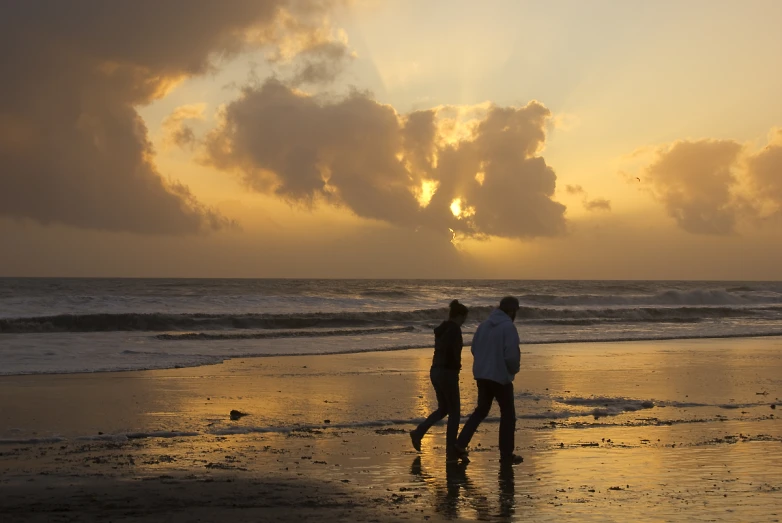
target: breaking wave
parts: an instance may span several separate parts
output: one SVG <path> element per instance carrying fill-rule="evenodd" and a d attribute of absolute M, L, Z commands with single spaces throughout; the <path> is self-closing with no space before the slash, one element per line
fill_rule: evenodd
<path fill-rule="evenodd" d="M 521 307 L 515 319 L 523 344 L 625 341 L 766 336 L 782 335 L 782 282 L 515 281 L 463 280 L 261 280 L 71 279 L 0 279 L 0 343 L 4 352 L 0 375 L 131 370 L 207 365 L 239 357 L 370 352 L 432 346 L 432 328 L 448 315 L 447 303 L 457 297 L 471 309 L 462 331 L 467 346 L 480 321 L 489 316 L 503 294 L 519 296 Z"/>
<path fill-rule="evenodd" d="M 0 332 L 12 333 L 39 332 L 74 332 L 131 331 L 206 330 L 233 329 L 288 329 L 343 328 L 363 326 L 376 326 L 421 321 L 432 321 L 441 319 L 447 309 L 430 309 L 428 310 L 282 314 L 204 314 L 132 313 L 110 314 L 87 314 L 81 315 L 69 314 L 22 318 L 0 319 Z"/>
<path fill-rule="evenodd" d="M 743 286 L 724 290 L 718 289 L 668 290 L 652 295 L 593 295 L 589 294 L 571 295 L 528 294 L 520 297 L 522 303 L 541 304 L 556 306 L 629 306 L 633 305 L 658 306 L 706 306 L 739 305 L 749 306 L 758 305 L 782 304 L 782 294 L 772 291 L 756 291 L 751 287 Z"/>
<path fill-rule="evenodd" d="M 422 325 L 439 321 L 448 314 L 445 307 L 404 311 L 334 312 L 285 314 L 126 313 L 112 314 L 66 314 L 17 318 L 0 318 L 0 333 L 81 332 L 135 331 L 192 331 L 264 329 L 268 330 L 321 329 L 338 329 Z M 523 305 L 517 315 L 517 323 L 579 325 L 592 325 L 621 322 L 632 323 L 664 322 L 673 323 L 693 323 L 710 319 L 758 317 L 774 317 L 782 314 L 782 306 L 749 307 L 745 306 L 655 306 L 584 308 L 547 306 L 543 307 Z M 493 307 L 471 307 L 470 321 L 480 321 L 489 315 Z"/>
<path fill-rule="evenodd" d="M 319 337 L 342 336 L 368 335 L 389 333 L 412 332 L 416 329 L 412 326 L 404 327 L 373 328 L 363 329 L 314 330 L 257 332 L 247 333 L 223 333 L 191 332 L 179 334 L 160 334 L 156 336 L 157 339 L 166 340 L 235 340 L 258 339 L 272 339 L 298 337 Z"/>

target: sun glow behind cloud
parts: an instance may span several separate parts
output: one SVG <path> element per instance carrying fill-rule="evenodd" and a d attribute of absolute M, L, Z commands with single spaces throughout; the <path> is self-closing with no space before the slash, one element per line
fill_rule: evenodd
<path fill-rule="evenodd" d="M 655 228 L 653 256 L 675 253 L 687 240 L 701 246 L 684 263 L 720 264 L 712 249 L 739 244 L 750 250 L 761 234 L 766 244 L 780 227 L 779 148 L 763 136 L 782 121 L 782 75 L 772 64 L 782 39 L 775 26 L 782 17 L 782 2 L 759 0 L 752 10 L 739 3 L 701 1 L 648 4 L 613 2 L 498 2 L 489 6 L 468 1 L 386 2 L 374 9 L 351 3 L 344 18 L 330 11 L 302 33 L 292 11 L 272 19 L 260 10 L 263 2 L 236 0 L 262 20 L 275 21 L 242 29 L 238 45 L 225 41 L 245 20 L 231 20 L 237 11 L 194 0 L 160 32 L 136 41 L 135 24 L 114 20 L 116 30 L 129 26 L 121 48 L 113 48 L 114 31 L 89 53 L 74 53 L 95 43 L 104 33 L 88 38 L 102 23 L 85 24 L 69 35 L 43 27 L 0 33 L 47 67 L 29 68 L 25 58 L 3 64 L 7 105 L 0 113 L 0 209 L 1 216 L 88 229 L 182 234 L 215 229 L 202 204 L 248 225 L 243 236 L 232 230 L 207 237 L 254 243 L 262 209 L 293 237 L 328 215 L 331 231 L 376 227 L 374 234 L 425 235 L 464 251 L 495 255 L 511 246 L 540 257 L 538 277 L 557 267 L 561 278 L 580 258 L 565 256 L 598 246 L 606 252 L 627 255 L 627 239 L 615 231 L 623 220 Z M 252 104 L 236 104 L 243 94 L 257 89 L 272 76 L 290 89 L 294 107 L 318 106 L 322 116 L 301 119 L 288 139 L 276 141 L 281 129 L 295 119 L 296 108 L 270 125 L 260 140 L 257 131 L 266 125 Z M 708 184 L 709 177 L 683 163 L 675 143 L 730 140 L 743 148 L 736 160 L 725 161 L 736 181 L 712 176 L 720 191 Z M 477 138 L 492 109 L 522 109 L 532 99 L 551 112 L 540 140 L 502 139 L 514 125 L 500 124 L 482 139 Z M 234 161 L 226 171 L 199 161 L 208 132 L 229 125 L 222 106 L 236 109 L 232 122 L 239 132 L 217 153 Z M 337 60 L 344 68 L 327 84 L 305 83 L 332 68 L 300 70 L 296 60 L 308 49 L 329 59 L 329 44 L 347 47 Z M 434 140 L 419 132 L 406 142 L 404 125 L 414 113 L 434 112 Z M 352 119 L 370 104 L 391 123 L 363 126 Z M 58 119 L 77 105 L 82 109 L 76 127 Z M 639 275 L 661 273 L 642 259 L 634 259 Z M 29 191 L 25 174 L 29 164 L 42 176 Z M 209 8 L 211 14 L 184 26 L 193 10 Z M 172 190 L 166 179 L 189 186 L 190 195 Z M 711 230 L 722 233 L 709 241 L 689 236 Z M 651 151 L 645 157 L 625 158 L 637 147 Z M 60 198 L 56 187 L 69 187 L 68 198 Z M 506 161 L 523 148 L 519 163 Z M 36 40 L 45 36 L 47 47 L 38 49 Z M 92 20 L 87 9 L 77 20 Z M 314 2 L 329 11 L 331 2 Z M 569 194 L 567 186 L 584 188 Z"/>
<path fill-rule="evenodd" d="M 452 213 L 455 217 L 459 217 L 462 213 L 461 203 L 461 199 L 457 198 L 452 201 L 450 205 L 450 209 Z"/>
<path fill-rule="evenodd" d="M 459 219 L 469 218 L 475 215 L 476 211 L 474 207 L 470 206 L 465 206 L 463 202 L 462 198 L 455 198 L 451 203 L 449 207 L 453 216 Z"/>
<path fill-rule="evenodd" d="M 428 206 L 437 190 L 439 182 L 435 180 L 428 180 L 426 179 L 422 181 L 420 188 L 416 195 L 416 199 L 418 200 L 419 204 L 422 208 L 426 208 Z"/>

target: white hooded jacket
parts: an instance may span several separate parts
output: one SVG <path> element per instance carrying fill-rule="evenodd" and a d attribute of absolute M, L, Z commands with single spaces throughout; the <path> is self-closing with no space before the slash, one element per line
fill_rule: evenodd
<path fill-rule="evenodd" d="M 511 318 L 502 310 L 496 309 L 477 329 L 473 338 L 471 350 L 474 357 L 473 372 L 475 379 L 486 379 L 502 384 L 511 383 L 520 368 L 520 342 L 517 330 Z"/>

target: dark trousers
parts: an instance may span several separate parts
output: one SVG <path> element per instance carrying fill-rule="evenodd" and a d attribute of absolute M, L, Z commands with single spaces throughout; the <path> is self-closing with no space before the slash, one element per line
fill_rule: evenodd
<path fill-rule="evenodd" d="M 456 442 L 460 419 L 459 370 L 432 367 L 430 371 L 430 378 L 435 390 L 438 403 L 438 408 L 428 416 L 426 420 L 419 425 L 416 430 L 419 435 L 423 436 L 433 424 L 448 416 L 446 443 L 449 448 Z"/>
<path fill-rule="evenodd" d="M 511 456 L 515 448 L 515 424 L 516 420 L 514 400 L 513 383 L 502 384 L 489 380 L 477 379 L 478 403 L 477 407 L 462 429 L 457 441 L 458 445 L 463 448 L 467 447 L 479 425 L 489 414 L 493 400 L 496 399 L 500 409 L 499 445 L 501 456 Z"/>

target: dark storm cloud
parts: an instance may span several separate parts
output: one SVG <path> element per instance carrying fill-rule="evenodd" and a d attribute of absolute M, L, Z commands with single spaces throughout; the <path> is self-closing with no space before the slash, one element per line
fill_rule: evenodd
<path fill-rule="evenodd" d="M 134 108 L 157 99 L 181 79 L 211 70 L 220 58 L 235 54 L 250 45 L 271 44 L 280 36 L 276 23 L 281 18 L 298 20 L 295 30 L 306 33 L 310 17 L 322 26 L 319 18 L 329 2 L 296 0 L 185 0 L 109 2 L 101 0 L 30 0 L 0 3 L 0 45 L 4 50 L 0 75 L 0 215 L 46 223 L 57 222 L 73 226 L 150 233 L 181 233 L 223 227 L 227 220 L 199 204 L 184 185 L 163 181 L 153 162 L 153 153 L 145 125 Z M 301 37 L 300 51 L 325 44 L 317 38 Z M 189 141 L 185 129 L 179 140 Z M 315 80 L 316 72 L 307 74 Z"/>

